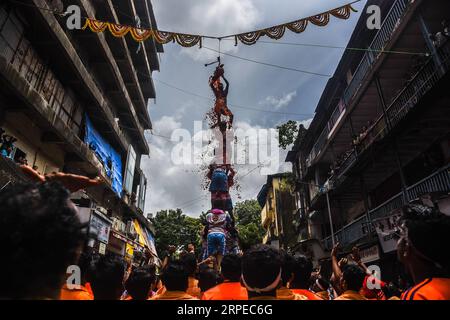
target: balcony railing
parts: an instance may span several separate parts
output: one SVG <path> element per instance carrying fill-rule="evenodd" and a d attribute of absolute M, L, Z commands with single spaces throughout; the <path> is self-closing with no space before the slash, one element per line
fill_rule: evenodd
<path fill-rule="evenodd" d="M 421 195 L 434 192 L 450 192 L 450 165 L 447 166 L 437 171 L 431 175 L 411 186 L 406 189 L 409 201 L 416 199 Z M 374 231 L 366 214 L 339 230 L 335 234 L 335 239 L 343 245 L 348 245 L 361 239 L 368 234 Z M 369 211 L 370 220 L 372 221 L 376 219 L 385 217 L 390 215 L 392 211 L 401 208 L 405 203 L 405 201 L 402 193 L 399 193 L 379 206 Z M 332 245 L 331 235 L 323 240 L 323 244 L 326 249 L 331 249 Z"/>
<path fill-rule="evenodd" d="M 450 41 L 448 41 L 437 51 L 442 62 L 441 66 L 437 65 L 431 57 L 428 61 L 396 96 L 386 110 L 387 118 L 382 114 L 368 130 L 366 135 L 360 142 L 358 148 L 358 152 L 352 152 L 352 156 L 347 158 L 340 166 L 335 175 L 340 177 L 356 162 L 358 155 L 370 146 L 373 142 L 381 139 L 404 118 L 415 107 L 422 97 L 426 95 L 438 82 L 443 76 L 442 71 L 447 72 L 450 68 Z"/>
<path fill-rule="evenodd" d="M 330 137 L 328 135 L 334 126 L 337 125 L 336 121 L 342 114 L 346 112 L 346 107 L 350 105 L 352 100 L 359 91 L 367 75 L 370 71 L 377 60 L 383 52 L 383 51 L 400 24 L 403 17 L 407 10 L 410 0 L 397 0 L 392 6 L 383 23 L 380 30 L 377 33 L 368 49 L 367 53 L 363 57 L 355 72 L 351 81 L 344 92 L 343 97 L 341 101 L 334 111 L 332 116 L 314 145 L 308 157 L 308 166 L 312 165 L 313 162 L 321 152 Z"/>

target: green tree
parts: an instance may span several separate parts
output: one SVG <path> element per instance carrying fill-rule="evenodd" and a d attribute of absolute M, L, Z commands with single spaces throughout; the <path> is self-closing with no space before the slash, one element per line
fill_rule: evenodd
<path fill-rule="evenodd" d="M 202 229 L 202 225 L 200 219 L 187 216 L 179 209 L 175 210 L 164 210 L 157 212 L 155 216 L 151 220 L 155 228 L 156 234 L 155 240 L 156 244 L 156 248 L 160 257 L 164 256 L 169 245 L 173 245 L 178 246 L 193 243 L 198 250 L 201 244 L 200 233 Z"/>
<path fill-rule="evenodd" d="M 237 203 L 235 207 L 234 212 L 236 219 L 236 229 L 238 230 L 242 250 L 245 250 L 249 248 L 254 245 L 262 243 L 262 239 L 266 231 L 261 227 L 261 208 L 256 200 L 247 200 L 242 202 Z"/>
<path fill-rule="evenodd" d="M 292 144 L 293 144 L 297 136 L 299 129 L 298 123 L 296 121 L 290 120 L 285 123 L 276 127 L 279 132 L 279 144 L 280 148 L 285 149 Z"/>

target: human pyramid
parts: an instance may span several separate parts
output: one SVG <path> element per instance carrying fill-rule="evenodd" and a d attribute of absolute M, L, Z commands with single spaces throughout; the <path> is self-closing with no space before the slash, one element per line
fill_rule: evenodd
<path fill-rule="evenodd" d="M 210 181 L 209 191 L 211 194 L 211 209 L 208 213 L 206 219 L 206 223 L 203 235 L 203 256 L 205 260 L 213 260 L 215 269 L 219 271 L 222 258 L 226 253 L 239 253 L 238 235 L 235 227 L 235 223 L 233 213 L 233 203 L 230 194 L 230 189 L 234 184 L 235 171 L 227 160 L 227 130 L 231 129 L 233 122 L 233 114 L 227 105 L 227 98 L 229 87 L 229 83 L 224 74 L 224 65 L 220 63 L 216 68 L 214 74 L 210 77 L 209 82 L 211 88 L 215 96 L 215 103 L 213 111 L 213 120 L 212 129 L 218 128 L 222 136 L 222 150 L 223 158 L 209 165 L 209 169 L 207 177 Z M 221 79 L 226 83 L 226 87 L 222 84 Z"/>

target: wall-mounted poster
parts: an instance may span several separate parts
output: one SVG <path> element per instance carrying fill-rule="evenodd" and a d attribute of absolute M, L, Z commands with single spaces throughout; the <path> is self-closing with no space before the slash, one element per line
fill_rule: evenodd
<path fill-rule="evenodd" d="M 90 233 L 95 234 L 98 240 L 106 244 L 108 243 L 109 238 L 109 234 L 111 226 L 111 223 L 94 213 L 94 214 L 91 215 L 90 228 Z"/>

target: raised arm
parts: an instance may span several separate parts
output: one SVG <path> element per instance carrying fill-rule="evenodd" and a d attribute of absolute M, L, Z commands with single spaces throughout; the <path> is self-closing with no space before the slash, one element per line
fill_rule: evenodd
<path fill-rule="evenodd" d="M 226 97 L 228 95 L 229 87 L 229 83 L 227 79 L 226 80 L 225 76 L 222 76 L 223 79 L 226 85 L 226 86 L 224 90 L 224 93 Z"/>
<path fill-rule="evenodd" d="M 339 268 L 339 263 L 337 257 L 337 255 L 339 244 L 338 242 L 333 248 L 331 253 L 332 265 L 332 270 L 336 281 L 339 282 L 339 278 L 340 280 L 342 276 L 342 271 L 340 267 Z"/>
<path fill-rule="evenodd" d="M 358 248 L 357 247 L 353 247 L 352 250 L 352 255 L 351 253 L 352 260 L 353 260 L 357 263 L 360 268 L 364 270 L 364 271 L 367 275 L 371 275 L 371 274 L 366 265 L 361 261 L 360 252 Z"/>

